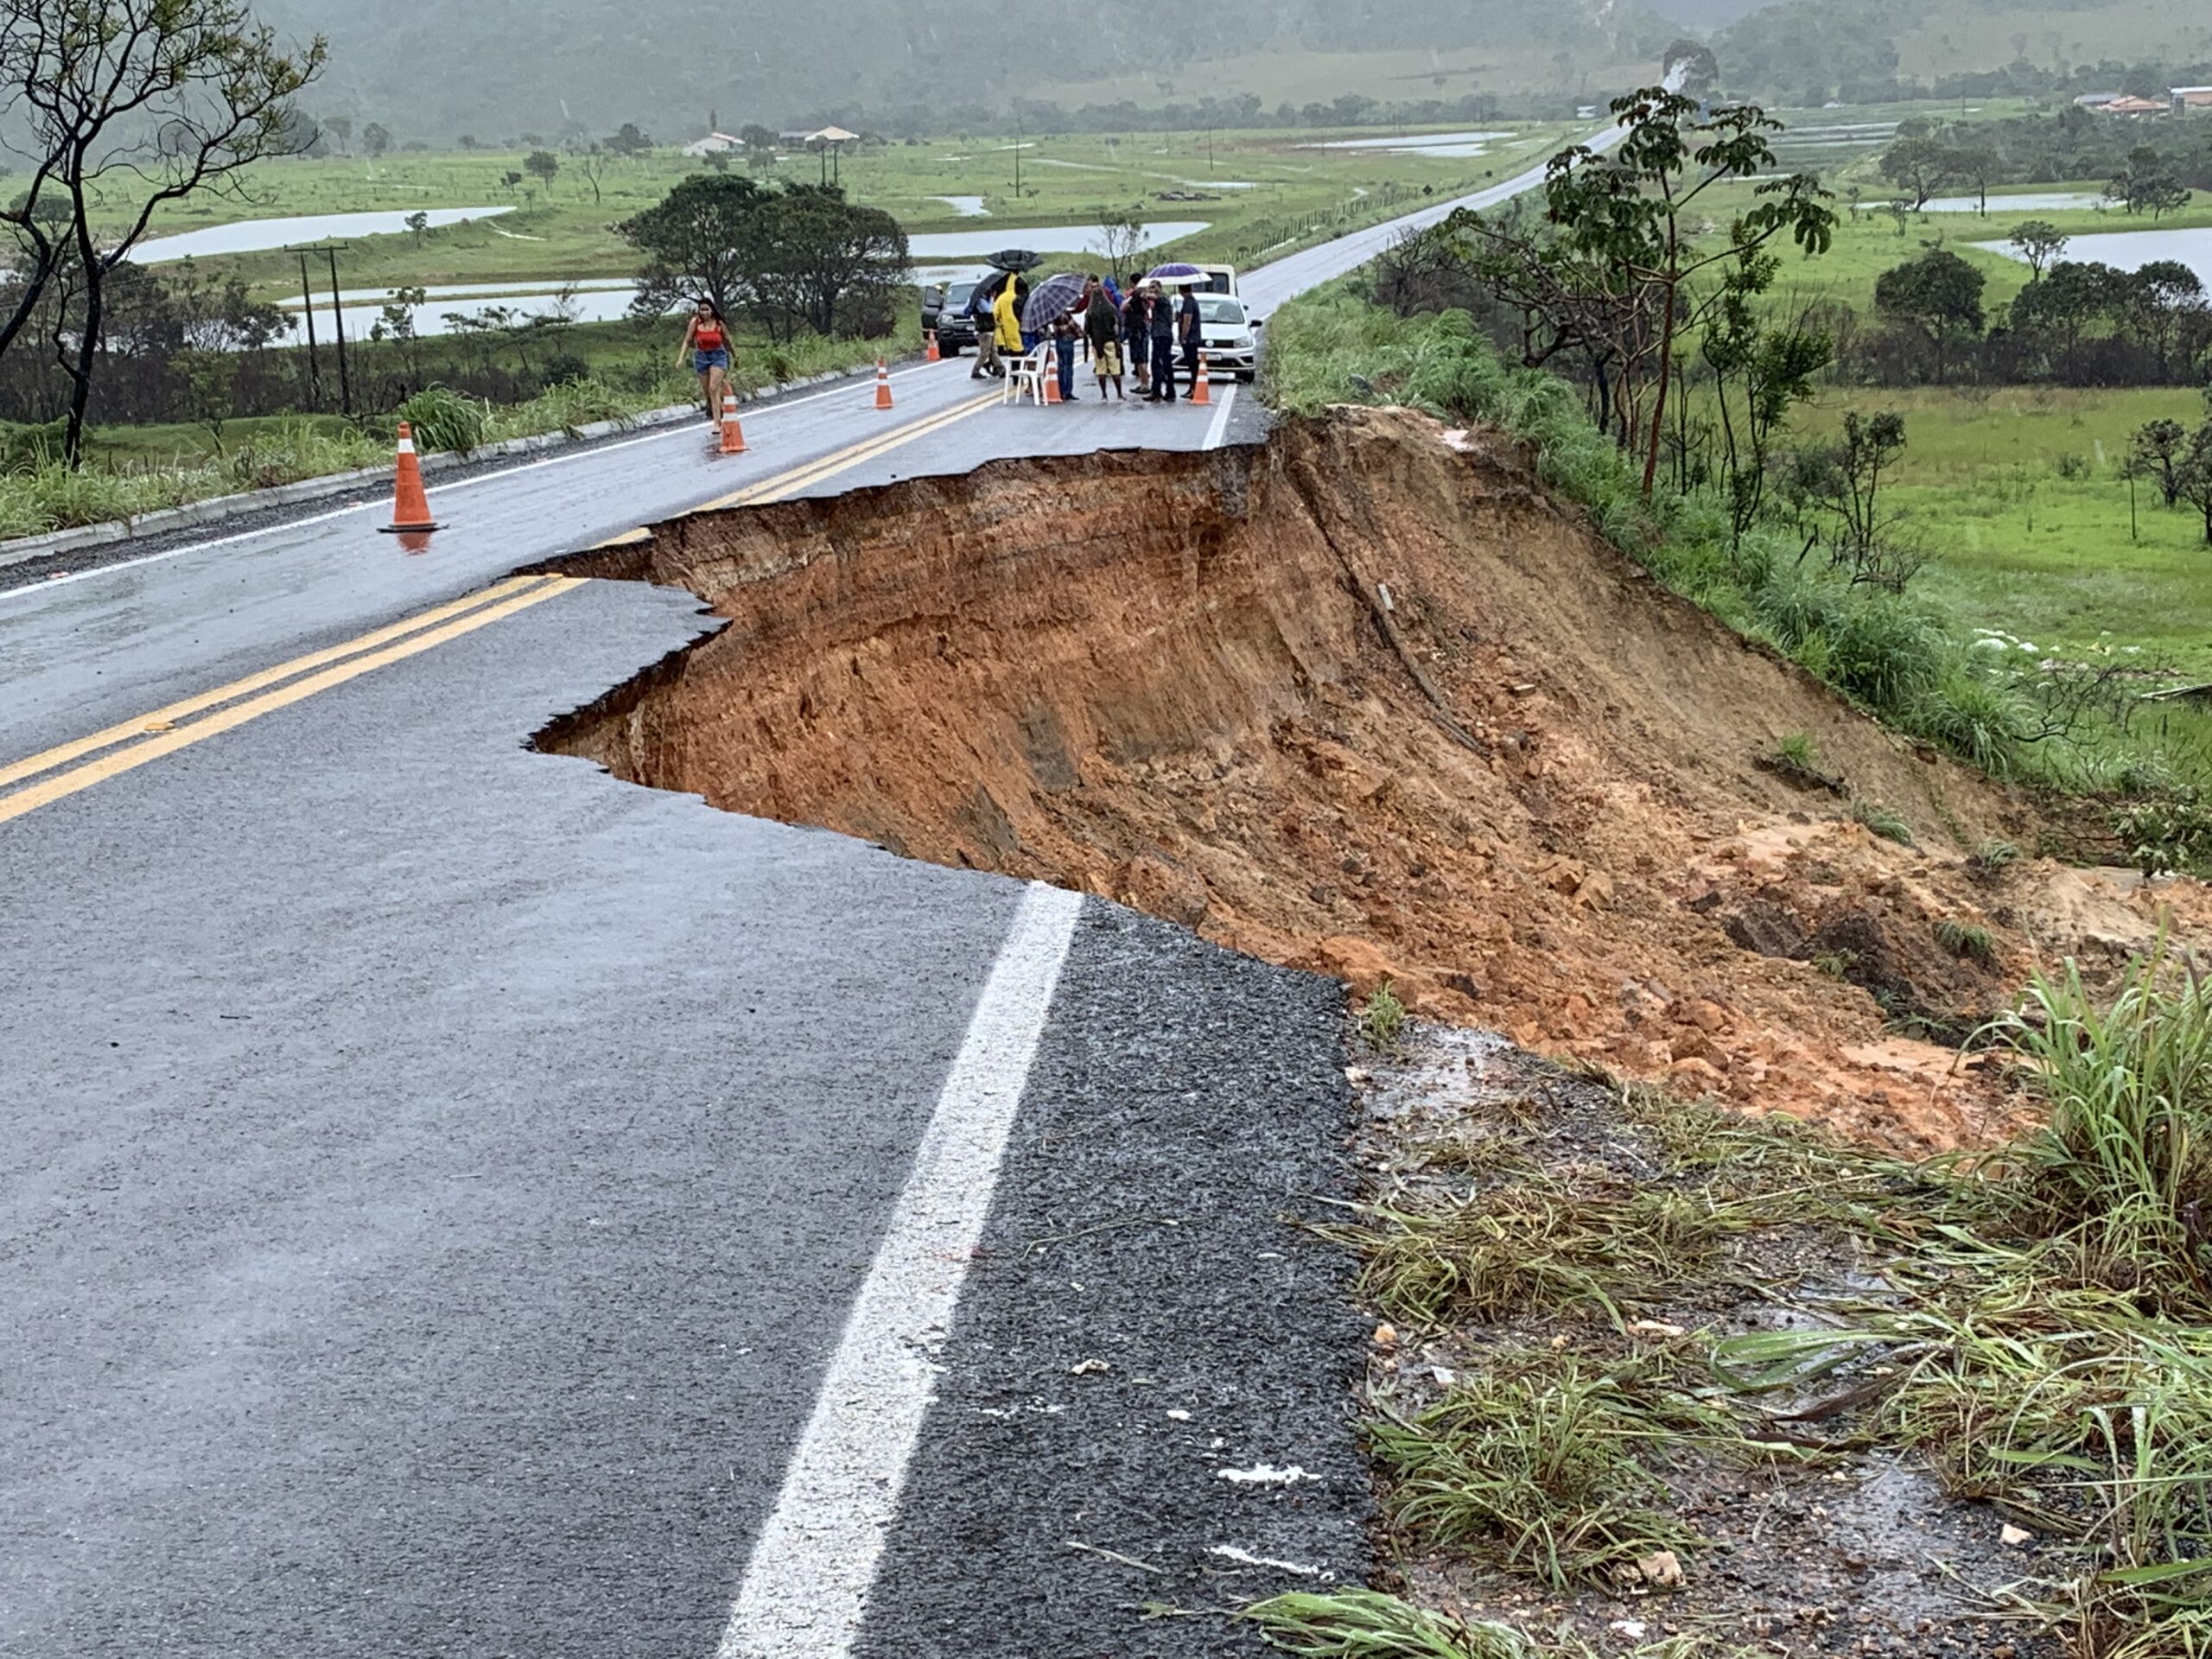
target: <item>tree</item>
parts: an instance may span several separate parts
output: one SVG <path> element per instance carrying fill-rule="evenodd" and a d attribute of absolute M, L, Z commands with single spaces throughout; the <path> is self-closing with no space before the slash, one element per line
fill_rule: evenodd
<path fill-rule="evenodd" d="M 429 213 L 425 211 L 419 210 L 408 215 L 404 222 L 407 229 L 413 234 L 416 245 L 418 248 L 422 245 L 429 225 Z"/>
<path fill-rule="evenodd" d="M 1979 338 L 1986 323 L 1980 298 L 1986 280 L 1982 273 L 1957 255 L 1938 248 L 1912 261 L 1892 268 L 1878 276 L 1874 295 L 1876 308 L 1884 315 L 1921 329 L 1936 353 L 1934 378 L 1939 384 L 1947 378 L 1949 350 L 1961 340 Z"/>
<path fill-rule="evenodd" d="M 349 118 L 335 117 L 325 119 L 321 124 L 324 130 L 328 134 L 338 149 L 343 150 L 350 149 L 354 126 Z"/>
<path fill-rule="evenodd" d="M 1647 376 L 1653 383 L 1648 427 L 1642 437 L 1643 488 L 1649 495 L 1656 476 L 1677 332 L 1696 328 L 1702 308 L 1688 291 L 1693 281 L 1717 266 L 1738 265 L 1783 235 L 1808 254 L 1827 250 L 1835 221 L 1827 195 L 1809 175 L 1766 176 L 1776 162 L 1767 135 L 1782 130 L 1758 105 L 1746 104 L 1702 112 L 1696 101 L 1656 86 L 1611 100 L 1611 110 L 1626 133 L 1611 156 L 1579 145 L 1554 156 L 1546 169 L 1545 203 L 1560 257 L 1582 268 L 1568 277 L 1570 286 L 1590 283 L 1618 304 L 1605 308 L 1626 326 L 1614 342 L 1627 405 L 1634 408 Z M 1726 239 L 1698 234 L 1704 192 L 1722 181 L 1755 179 L 1753 206 L 1733 219 Z"/>
<path fill-rule="evenodd" d="M 2189 444 L 2177 469 L 2177 494 L 2197 509 L 2202 517 L 2205 543 L 2212 545 L 2212 417 L 2209 419 L 2190 436 Z"/>
<path fill-rule="evenodd" d="M 1101 207 L 1097 211 L 1101 236 L 1098 248 L 1107 263 L 1110 276 L 1117 287 L 1125 286 L 1139 267 L 1145 246 L 1145 232 L 1132 210 Z"/>
<path fill-rule="evenodd" d="M 1949 146 L 1930 136 L 1902 137 L 1880 156 L 1878 166 L 1883 177 L 1907 190 L 1911 194 L 1911 211 L 1918 212 L 1945 186 L 1954 181 L 1957 175 L 1959 155 Z"/>
<path fill-rule="evenodd" d="M 2171 509 L 2181 497 L 2181 471 L 2188 455 L 2189 435 L 2179 421 L 2161 418 L 2145 424 L 2134 434 L 2127 467 L 2134 475 L 2150 478 L 2158 485 L 2164 505 Z"/>
<path fill-rule="evenodd" d="M 523 165 L 526 173 L 540 180 L 546 187 L 550 196 L 551 183 L 561 169 L 560 159 L 550 150 L 537 149 L 531 151 L 525 156 Z"/>
<path fill-rule="evenodd" d="M 1723 486 L 1730 507 L 1732 532 L 1739 539 L 1764 510 L 1774 440 L 1793 408 L 1814 396 L 1813 378 L 1834 359 L 1834 336 L 1803 314 L 1778 324 L 1762 313 L 1756 302 L 1771 283 L 1776 261 L 1765 254 L 1727 273 L 1720 302 L 1700 339 L 1700 352 L 1713 376 L 1714 402 L 1722 441 Z"/>
<path fill-rule="evenodd" d="M 592 190 L 594 206 L 602 202 L 602 184 L 607 165 L 607 156 L 599 144 L 594 143 L 575 158 L 575 168 Z"/>
<path fill-rule="evenodd" d="M 392 143 L 392 135 L 381 123 L 372 122 L 363 130 L 361 137 L 363 151 L 371 157 L 380 157 L 389 150 Z"/>
<path fill-rule="evenodd" d="M 776 134 L 757 122 L 743 125 L 737 135 L 746 152 L 748 164 L 755 172 L 765 172 L 773 167 L 775 157 Z"/>
<path fill-rule="evenodd" d="M 1831 567 L 1847 570 L 1849 582 L 1901 593 L 1923 559 L 1902 532 L 1905 517 L 1887 508 L 1882 492 L 1885 474 L 1906 446 L 1904 423 L 1901 414 L 1887 410 L 1866 417 L 1855 411 L 1846 414 L 1841 442 L 1809 447 L 1797 454 L 1784 489 L 1802 517 L 1815 515 L 1800 555 L 1800 562 L 1816 547 L 1826 547 Z"/>
<path fill-rule="evenodd" d="M 37 158 L 31 207 L 52 188 L 69 205 L 67 261 L 60 260 L 10 214 L 8 221 L 29 242 L 34 280 L 65 279 L 67 326 L 54 331 L 55 356 L 71 384 L 64 454 L 79 466 L 92 381 L 103 352 L 107 284 L 164 205 L 235 185 L 242 170 L 264 156 L 284 152 L 297 94 L 321 72 L 327 50 L 320 36 L 296 54 L 280 48 L 272 30 L 256 22 L 242 0 L 0 0 L 0 64 L 18 145 Z M 0 323 L 0 351 L 14 335 Z"/>
<path fill-rule="evenodd" d="M 632 158 L 648 152 L 652 147 L 652 139 L 634 123 L 624 123 L 615 133 L 605 141 L 605 148 L 611 155 L 626 159 Z"/>
<path fill-rule="evenodd" d="M 1708 98 L 1719 82 L 1719 67 L 1712 49 L 1698 41 L 1680 37 L 1667 47 L 1662 57 L 1662 80 L 1669 86 L 1688 97 L 1701 100 Z"/>
<path fill-rule="evenodd" d="M 2031 267 L 2031 282 L 2040 280 L 2045 267 L 2063 253 L 2070 238 L 2047 220 L 2031 219 L 2020 222 L 2007 238 L 2008 243 Z"/>
<path fill-rule="evenodd" d="M 2149 210 L 2156 221 L 2164 213 L 2187 207 L 2191 191 L 2172 173 L 2160 152 L 2152 145 L 2144 144 L 2132 148 L 2121 169 L 2109 181 L 2103 193 L 2107 199 L 2120 201 L 2129 214 Z"/>
<path fill-rule="evenodd" d="M 747 244 L 757 235 L 755 221 L 765 190 L 751 178 L 729 175 L 703 175 L 683 179 L 663 201 L 616 226 L 620 233 L 646 258 L 641 275 L 639 303 L 658 315 L 672 299 L 686 295 L 704 295 L 726 314 L 735 313 L 750 296 Z"/>

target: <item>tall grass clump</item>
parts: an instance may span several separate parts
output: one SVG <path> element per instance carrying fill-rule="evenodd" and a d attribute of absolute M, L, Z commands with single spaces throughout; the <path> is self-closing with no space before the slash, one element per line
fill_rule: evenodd
<path fill-rule="evenodd" d="M 413 394 L 397 410 L 397 419 L 410 423 L 414 441 L 420 450 L 467 454 L 483 444 L 491 419 L 490 405 L 485 401 L 461 394 L 442 385 L 430 385 Z"/>
<path fill-rule="evenodd" d="M 2133 966 L 2109 1002 L 2092 998 L 2071 958 L 2056 979 L 2039 975 L 2031 984 L 2024 1009 L 1995 1022 L 1993 1033 L 2017 1057 L 2049 1105 L 2047 1123 L 2018 1147 L 2036 1198 L 2049 1210 L 2053 1227 L 2079 1247 L 2098 1278 L 2212 1306 L 2212 993 L 2196 963 L 2177 961 L 2163 941 Z"/>

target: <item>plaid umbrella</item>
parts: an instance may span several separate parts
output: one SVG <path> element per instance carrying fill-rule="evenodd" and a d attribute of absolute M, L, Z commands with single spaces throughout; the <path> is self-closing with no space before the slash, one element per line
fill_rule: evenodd
<path fill-rule="evenodd" d="M 1025 333 L 1043 334 L 1058 318 L 1074 309 L 1082 301 L 1088 285 L 1084 277 L 1070 272 L 1052 276 L 1032 289 L 1022 312 L 1021 321 Z"/>

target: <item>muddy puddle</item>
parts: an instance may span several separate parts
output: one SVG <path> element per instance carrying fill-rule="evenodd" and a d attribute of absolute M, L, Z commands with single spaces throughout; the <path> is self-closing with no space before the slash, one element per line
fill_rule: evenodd
<path fill-rule="evenodd" d="M 684 586 L 723 619 L 720 632 L 541 734 L 541 746 L 732 810 L 841 830 L 907 856 L 1058 882 L 1132 905 L 1268 959 L 1343 976 L 1363 994 L 1387 978 L 1415 1013 L 1758 1110 L 1790 1109 L 1914 1149 L 1981 1140 L 2008 1127 L 2011 1103 L 1945 1043 L 2006 999 L 2035 961 L 2069 950 L 2125 955 L 2176 894 L 2036 859 L 2037 815 L 1984 777 L 1896 741 L 1798 671 L 1668 594 L 1544 491 L 1516 448 L 1401 410 L 1355 410 L 1281 427 L 1267 446 L 1197 454 L 1112 454 L 994 462 L 970 474 L 677 519 L 641 543 L 567 561 L 567 571 Z M 1916 845 L 1878 838 L 1853 813 L 1871 803 L 1903 818 Z M 1771 765 L 1786 738 L 1817 767 Z M 1969 859 L 2001 842 L 2017 860 Z"/>

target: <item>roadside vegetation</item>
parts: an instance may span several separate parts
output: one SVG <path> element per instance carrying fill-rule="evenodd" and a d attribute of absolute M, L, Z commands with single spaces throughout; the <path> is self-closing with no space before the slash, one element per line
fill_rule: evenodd
<path fill-rule="evenodd" d="M 1930 1489 L 1917 1547 L 1958 1554 L 1915 1651 L 1948 1651 L 1969 1623 L 1983 1631 L 1972 1652 L 2067 1653 L 2079 1659 L 2187 1659 L 2212 1642 L 2212 996 L 2190 964 L 2159 949 L 2098 995 L 2069 968 L 1976 1039 L 1986 1063 L 2013 1067 L 2048 1114 L 2041 1125 L 1986 1154 L 1914 1163 L 1839 1142 L 1789 1119 L 1751 1120 L 1529 1060 L 1452 1112 L 1449 1134 L 1377 1150 L 1389 1174 L 1344 1236 L 1363 1255 L 1363 1291 L 1380 1324 L 1370 1364 L 1366 1419 L 1399 1594 L 1286 1595 L 1249 1610 L 1280 1647 L 1318 1659 L 1380 1655 L 1468 1659 L 1630 1652 L 1680 1659 L 1760 1651 L 1790 1598 L 1760 1579 L 1756 1514 L 1804 1517 L 1777 1570 L 1786 1574 L 1833 1548 L 1823 1517 L 1889 1469 Z M 1498 1614 L 1457 1618 L 1425 1608 L 1422 1586 Z M 1454 1052 L 1425 1075 L 1421 1088 L 1465 1072 Z"/>
<path fill-rule="evenodd" d="M 1803 297 L 1800 273 L 1819 270 L 1834 242 L 1866 234 L 1805 180 L 1789 186 L 1765 147 L 1777 126 L 1753 106 L 1712 119 L 1651 92 L 1618 107 L 1656 135 L 1601 170 L 1571 151 L 1556 162 L 1542 206 L 1465 216 L 1403 242 L 1366 275 L 1285 308 L 1270 321 L 1268 385 L 1279 405 L 1307 411 L 1344 400 L 1408 401 L 1454 420 L 1491 420 L 1533 445 L 1548 480 L 1589 510 L 1599 530 L 1672 587 L 1786 654 L 1884 721 L 2006 779 L 2107 800 L 2160 799 L 2192 825 L 2212 777 L 2212 723 L 2192 697 L 2151 697 L 2211 668 L 2194 615 L 2212 566 L 2192 492 L 2212 492 L 2212 405 L 2193 389 L 2075 391 L 2066 378 L 2095 358 L 2124 382 L 2164 357 L 2170 378 L 2197 376 L 2212 359 L 2212 312 L 2190 272 L 2090 275 L 2063 340 L 2028 302 L 2068 281 L 2063 236 L 2041 245 L 2044 265 L 2005 311 L 1949 336 L 1891 292 L 1864 311 Z M 1993 335 L 2020 390 L 1883 385 L 1890 363 L 1923 378 L 1948 340 L 1961 375 L 1994 374 Z M 1929 251 L 1902 268 L 1938 291 L 1952 272 L 1916 270 L 1949 256 Z M 2165 868 L 2171 850 L 2118 842 Z"/>

